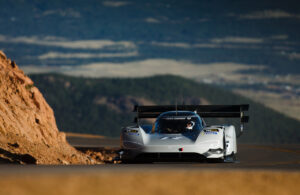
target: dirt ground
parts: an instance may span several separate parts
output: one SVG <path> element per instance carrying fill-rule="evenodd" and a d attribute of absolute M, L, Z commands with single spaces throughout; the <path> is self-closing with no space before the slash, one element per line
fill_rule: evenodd
<path fill-rule="evenodd" d="M 214 194 L 220 194 L 225 195 L 230 194 L 248 194 L 279 195 L 298 194 L 300 189 L 299 183 L 300 179 L 300 172 L 260 171 L 241 170 L 237 171 L 206 170 L 196 171 L 186 171 L 182 170 L 178 171 L 164 171 L 145 171 L 123 172 L 105 172 L 62 174 L 57 173 L 43 174 L 38 173 L 32 174 L 18 174 L 5 176 L 0 178 L 0 194 L 11 195 L 40 195 L 61 194 L 68 195 L 97 194 L 122 194 L 126 195 L 143 194 L 143 195 L 154 194 L 158 195 L 169 194 L 175 195 L 180 194 L 186 194 L 190 195 L 203 194 L 207 195 Z"/>

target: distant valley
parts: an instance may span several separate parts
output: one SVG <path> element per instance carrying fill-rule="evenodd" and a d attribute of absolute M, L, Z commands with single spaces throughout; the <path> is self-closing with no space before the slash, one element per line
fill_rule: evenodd
<path fill-rule="evenodd" d="M 189 0 L 185 1 L 175 0 L 154 0 L 150 2 L 137 0 L 124 1 L 72 0 L 54 0 L 50 2 L 45 0 L 24 1 L 20 0 L 2 0 L 0 10 L 0 49 L 17 62 L 27 74 L 34 74 L 54 72 L 74 76 L 80 76 L 98 78 L 108 77 L 127 78 L 144 77 L 169 74 L 180 76 L 203 83 L 211 84 L 234 91 L 294 118 L 299 120 L 300 112 L 300 41 L 299 37 L 300 29 L 300 10 L 298 1 L 292 0 L 283 1 L 265 0 L 254 2 L 249 0 L 243 1 L 207 1 Z"/>

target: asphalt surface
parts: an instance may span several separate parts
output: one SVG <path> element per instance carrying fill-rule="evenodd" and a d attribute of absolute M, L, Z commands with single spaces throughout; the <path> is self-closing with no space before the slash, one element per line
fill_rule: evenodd
<path fill-rule="evenodd" d="M 45 173 L 84 173 L 105 172 L 115 172 L 138 171 L 144 172 L 147 171 L 181 170 L 193 170 L 197 171 L 206 170 L 237 170 L 244 169 L 248 170 L 293 171 L 300 171 L 300 144 L 278 144 L 274 145 L 270 144 L 238 144 L 238 148 L 237 161 L 234 163 L 230 163 L 182 162 L 172 162 L 165 163 L 161 162 L 150 164 L 115 164 L 93 165 L 89 166 L 85 165 L 75 165 L 65 166 L 61 165 L 57 166 L 37 165 L 0 165 L 0 174 L 9 174 L 13 173 L 17 174 L 24 173 L 36 174 Z M 72 145 L 78 148 L 91 148 L 114 149 L 118 149 L 119 145 L 119 139 L 105 138 L 89 138 L 67 137 L 68 142 Z"/>
<path fill-rule="evenodd" d="M 178 162 L 170 163 L 160 163 L 137 165 L 105 165 L 104 167 L 135 167 L 160 168 L 158 167 L 167 168 L 180 168 L 187 169 L 202 168 L 233 169 L 237 168 L 246 169 L 271 169 L 296 170 L 300 171 L 300 144 L 238 144 L 237 162 L 233 163 L 182 163 Z M 80 148 L 80 147 L 103 148 L 118 148 L 120 143 L 120 139 L 104 138 L 90 138 L 68 137 L 67 139 L 71 145 Z"/>

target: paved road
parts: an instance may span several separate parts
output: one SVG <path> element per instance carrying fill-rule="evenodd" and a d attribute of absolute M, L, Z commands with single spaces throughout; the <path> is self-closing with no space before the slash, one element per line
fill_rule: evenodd
<path fill-rule="evenodd" d="M 94 165 L 90 166 L 82 165 L 60 166 L 22 165 L 0 165 L 0 174 L 9 174 L 16 173 L 14 174 L 27 173 L 33 174 L 48 173 L 85 173 L 104 172 L 143 171 L 141 172 L 150 171 L 175 170 L 193 170 L 197 171 L 206 170 L 237 170 L 241 169 L 270 170 L 300 171 L 300 144 L 277 144 L 279 145 L 238 144 L 238 162 L 234 163 L 165 163 L 143 164 L 116 164 Z M 117 148 L 119 145 L 119 139 L 87 138 L 67 138 L 69 143 L 77 147 L 96 147 Z"/>
<path fill-rule="evenodd" d="M 92 138 L 87 137 L 71 136 L 67 136 L 67 140 L 72 146 L 77 147 L 119 147 L 120 145 L 120 140 L 117 138 L 98 138 L 90 137 Z"/>
<path fill-rule="evenodd" d="M 279 144 L 275 145 L 267 144 L 238 144 L 238 152 L 237 156 L 238 162 L 236 163 L 212 163 L 214 164 L 206 163 L 188 163 L 188 167 L 186 163 L 156 163 L 153 165 L 142 165 L 149 168 L 158 167 L 170 167 L 168 166 L 179 168 L 243 168 L 270 169 L 283 169 L 300 170 L 300 144 Z M 119 139 L 87 138 L 78 138 L 67 137 L 70 144 L 76 147 L 108 147 L 118 148 L 120 143 Z M 126 165 L 108 165 L 114 167 L 123 167 Z M 129 167 L 138 165 L 128 165 Z"/>

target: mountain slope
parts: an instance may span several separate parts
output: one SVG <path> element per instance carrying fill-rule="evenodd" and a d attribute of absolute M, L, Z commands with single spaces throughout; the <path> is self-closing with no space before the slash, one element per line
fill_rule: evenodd
<path fill-rule="evenodd" d="M 46 74 L 44 75 L 33 75 L 31 76 L 35 83 L 43 93 L 45 97 L 54 110 L 59 128 L 64 131 L 88 133 L 100 134 L 108 136 L 119 136 L 121 127 L 132 124 L 134 114 L 131 112 L 134 104 L 146 105 L 153 104 L 173 104 L 177 101 L 187 104 L 250 104 L 250 122 L 246 127 L 244 135 L 238 140 L 243 142 L 264 143 L 300 143 L 300 134 L 298 128 L 300 123 L 250 100 L 213 86 L 200 84 L 190 80 L 175 76 L 159 76 L 146 78 L 132 79 L 91 79 L 70 77 L 61 75 Z M 229 123 L 233 121 L 237 125 L 237 120 L 221 120 L 220 123 Z M 217 121 L 207 120 L 210 124 Z"/>
<path fill-rule="evenodd" d="M 23 71 L 19 69 L 15 62 L 8 59 L 0 50 L 0 163 L 39 164 L 91 164 L 91 160 L 85 155 L 77 151 L 67 143 L 65 134 L 58 131 L 52 109 L 47 103 L 38 88 L 34 87 L 32 80 L 28 77 L 24 75 Z"/>

